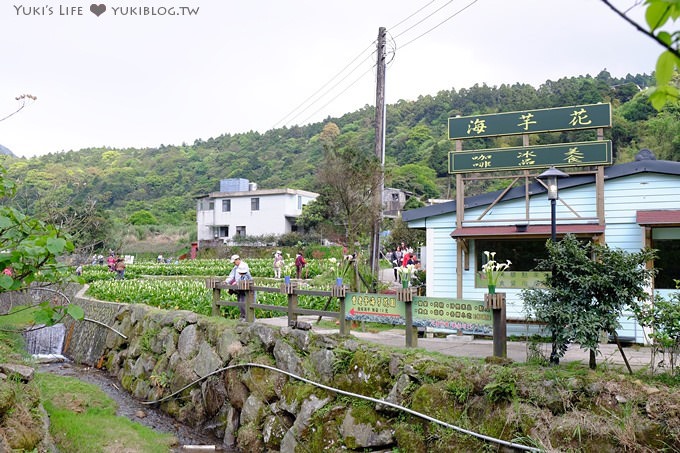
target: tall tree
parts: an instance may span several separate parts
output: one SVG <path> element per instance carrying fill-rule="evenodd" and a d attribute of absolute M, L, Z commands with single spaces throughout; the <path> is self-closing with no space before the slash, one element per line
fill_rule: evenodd
<path fill-rule="evenodd" d="M 338 149 L 335 139 L 324 143 L 325 153 L 324 162 L 318 173 L 318 182 L 327 189 L 326 193 L 330 211 L 336 222 L 344 227 L 347 244 L 353 250 L 361 237 L 369 232 L 371 227 L 380 211 L 379 206 L 375 206 L 374 194 L 380 187 L 380 163 L 370 150 L 362 150 L 350 143 Z"/>

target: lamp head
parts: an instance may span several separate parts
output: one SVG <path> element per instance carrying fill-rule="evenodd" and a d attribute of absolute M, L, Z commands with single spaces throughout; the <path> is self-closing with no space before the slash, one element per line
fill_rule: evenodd
<path fill-rule="evenodd" d="M 543 180 L 547 186 L 548 198 L 550 200 L 558 200 L 558 179 L 568 177 L 569 175 L 559 170 L 554 167 L 550 167 L 549 169 L 540 174 L 537 178 Z"/>

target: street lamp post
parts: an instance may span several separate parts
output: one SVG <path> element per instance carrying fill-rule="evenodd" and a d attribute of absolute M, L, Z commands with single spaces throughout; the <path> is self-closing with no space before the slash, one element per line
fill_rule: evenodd
<path fill-rule="evenodd" d="M 558 179 L 568 177 L 569 175 L 553 167 L 551 167 L 539 175 L 538 179 L 544 181 L 547 186 L 548 199 L 550 200 L 551 206 L 551 240 L 554 245 L 556 242 L 556 202 L 558 198 Z M 552 337 L 552 349 L 550 357 L 550 363 L 555 364 L 559 364 L 559 357 L 557 352 L 556 337 L 556 332 L 553 332 Z M 555 268 L 553 265 L 552 274 L 553 278 L 556 278 L 555 272 Z"/>
<path fill-rule="evenodd" d="M 551 204 L 551 239 L 553 243 L 556 242 L 556 202 L 558 199 L 558 179 L 568 177 L 569 175 L 553 167 L 551 167 L 539 175 L 538 179 L 544 180 L 547 186 L 548 198 Z"/>

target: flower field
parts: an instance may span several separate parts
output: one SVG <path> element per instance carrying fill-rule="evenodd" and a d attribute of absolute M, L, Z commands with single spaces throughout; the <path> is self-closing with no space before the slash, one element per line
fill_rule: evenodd
<path fill-rule="evenodd" d="M 175 264 L 155 263 L 151 262 L 127 265 L 124 280 L 114 280 L 115 273 L 109 271 L 107 267 L 94 265 L 83 267 L 83 278 L 89 283 L 88 296 L 102 300 L 124 303 L 141 303 L 164 309 L 188 310 L 204 315 L 210 315 L 212 304 L 212 290 L 206 287 L 205 277 L 225 278 L 233 266 L 227 260 L 188 260 Z M 281 281 L 272 279 L 273 272 L 271 260 L 247 260 L 257 286 L 278 286 Z M 327 260 L 308 260 L 309 275 L 314 274 L 319 281 L 334 279 L 337 265 Z M 257 303 L 272 305 L 286 306 L 287 299 L 286 295 L 275 293 L 256 293 Z M 329 298 L 325 297 L 300 296 L 298 305 L 305 308 L 323 309 Z M 284 312 L 257 310 L 256 317 L 283 316 Z M 223 307 L 225 317 L 238 318 L 239 314 L 237 307 Z M 222 300 L 236 300 L 236 295 L 228 295 L 225 290 L 222 294 Z M 333 299 L 327 310 L 338 310 L 337 299 Z M 317 289 L 329 289 L 330 285 L 315 285 Z"/>
<path fill-rule="evenodd" d="M 143 262 L 127 265 L 125 273 L 126 278 L 138 278 L 142 276 L 177 276 L 226 277 L 234 266 L 227 260 L 207 259 L 205 260 L 185 260 L 170 264 L 151 262 Z M 332 258 L 321 260 L 308 259 L 304 272 L 307 279 L 311 279 L 326 273 L 332 273 L 337 271 L 337 262 Z M 273 277 L 273 260 L 267 259 L 248 259 L 244 256 L 244 260 L 248 263 L 252 277 Z M 86 265 L 83 270 L 83 277 L 87 282 L 114 278 L 114 273 L 108 271 L 107 266 L 95 265 Z M 285 259 L 282 275 L 295 276 L 295 269 L 293 259 Z"/>

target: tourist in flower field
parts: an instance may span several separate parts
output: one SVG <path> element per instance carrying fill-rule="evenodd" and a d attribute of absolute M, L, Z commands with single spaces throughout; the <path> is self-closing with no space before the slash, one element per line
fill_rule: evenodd
<path fill-rule="evenodd" d="M 123 258 L 117 258 L 115 262 L 114 271 L 115 269 L 116 274 L 115 278 L 118 280 L 123 280 L 124 278 L 125 270 L 126 266 L 125 262 Z"/>
<path fill-rule="evenodd" d="M 300 279 L 302 274 L 302 270 L 305 266 L 306 265 L 306 261 L 303 255 L 302 256 L 302 252 L 298 252 L 297 257 L 296 255 L 295 265 L 297 274 L 297 278 Z"/>
<path fill-rule="evenodd" d="M 393 267 L 394 273 L 394 279 L 396 283 L 398 280 L 398 270 L 401 266 L 402 261 L 403 257 L 403 253 L 401 247 L 402 246 L 397 246 L 391 255 L 391 262 Z"/>
<path fill-rule="evenodd" d="M 249 267 L 247 263 L 242 260 L 240 256 L 235 254 L 231 256 L 230 260 L 234 267 L 227 278 L 227 283 L 231 285 L 236 285 L 237 281 L 246 280 L 252 280 L 252 276 L 249 271 Z M 245 304 L 245 292 L 241 291 L 236 291 L 237 297 L 237 302 L 239 303 L 240 317 L 243 321 L 246 317 Z"/>
<path fill-rule="evenodd" d="M 283 268 L 284 262 L 281 251 L 276 251 L 273 262 L 274 276 L 275 278 L 280 279 L 281 277 L 281 269 Z"/>

